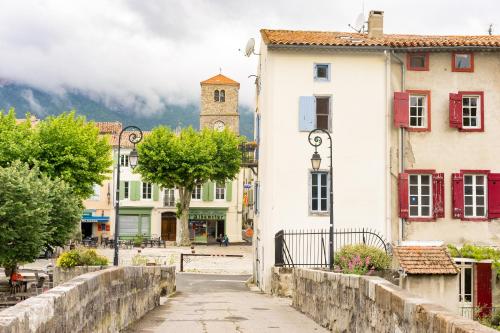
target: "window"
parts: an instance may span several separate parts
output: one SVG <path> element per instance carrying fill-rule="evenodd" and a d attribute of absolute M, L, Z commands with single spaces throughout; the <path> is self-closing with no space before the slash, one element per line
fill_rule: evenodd
<path fill-rule="evenodd" d="M 152 199 L 152 184 L 150 183 L 142 183 L 142 199 Z"/>
<path fill-rule="evenodd" d="M 394 92 L 394 124 L 396 128 L 405 128 L 409 131 L 430 131 L 431 127 L 431 105 L 430 101 L 431 92 L 428 90 L 408 90 L 405 92 Z"/>
<path fill-rule="evenodd" d="M 331 117 L 330 96 L 300 96 L 299 101 L 299 131 L 310 131 L 316 128 L 328 130 L 330 129 Z"/>
<path fill-rule="evenodd" d="M 219 90 L 215 90 L 214 93 L 214 101 L 217 102 L 219 101 Z"/>
<path fill-rule="evenodd" d="M 123 190 L 123 194 L 124 192 L 123 197 L 125 199 L 129 199 L 130 187 L 130 185 L 129 181 L 125 181 L 123 184 L 124 189 Z"/>
<path fill-rule="evenodd" d="M 473 53 L 470 53 L 465 52 L 461 53 L 453 53 L 452 56 L 452 71 L 455 72 L 473 72 L 474 70 L 474 58 Z"/>
<path fill-rule="evenodd" d="M 192 194 L 192 200 L 201 200 L 202 196 L 201 191 L 202 193 L 202 185 L 200 184 L 196 184 L 194 188 Z"/>
<path fill-rule="evenodd" d="M 459 277 L 459 302 L 461 306 L 472 306 L 473 304 L 473 263 L 463 262 L 457 261 L 456 263 L 460 270 Z"/>
<path fill-rule="evenodd" d="M 317 81 L 330 81 L 330 64 L 315 64 L 314 67 L 314 79 Z"/>
<path fill-rule="evenodd" d="M 486 175 L 470 174 L 464 174 L 464 217 L 469 218 L 486 217 L 486 197 L 487 193 L 486 188 Z"/>
<path fill-rule="evenodd" d="M 480 132 L 484 132 L 484 92 L 480 91 L 464 91 L 456 93 L 449 93 L 449 117 L 450 127 L 457 128 L 461 131 Z"/>
<path fill-rule="evenodd" d="M 480 96 L 462 95 L 462 128 L 481 128 L 480 105 Z"/>
<path fill-rule="evenodd" d="M 310 211 L 313 213 L 319 213 L 328 212 L 328 172 L 311 172 L 311 176 L 310 199 Z"/>
<path fill-rule="evenodd" d="M 410 113 L 409 118 L 409 126 L 413 128 L 427 128 L 427 95 L 410 95 L 410 102 L 409 109 Z"/>
<path fill-rule="evenodd" d="M 175 193 L 174 189 L 164 189 L 164 206 L 167 207 L 174 207 L 175 205 Z"/>
<path fill-rule="evenodd" d="M 429 54 L 427 53 L 408 53 L 407 56 L 407 69 L 411 71 L 428 71 L 429 69 Z"/>
<path fill-rule="evenodd" d="M 330 104 L 330 98 L 328 97 L 316 97 L 316 128 L 322 129 L 329 130 L 329 124 Z"/>
<path fill-rule="evenodd" d="M 100 194 L 101 186 L 98 184 L 94 184 L 93 187 L 93 193 L 89 199 L 95 201 L 101 200 L 100 199 Z"/>
<path fill-rule="evenodd" d="M 127 154 L 124 154 L 120 155 L 120 166 L 124 167 L 128 167 L 129 165 L 129 155 Z"/>
<path fill-rule="evenodd" d="M 399 216 L 410 221 L 433 221 L 444 216 L 444 173 L 435 173 L 435 170 L 423 170 L 407 170 L 399 175 L 398 183 L 399 191 L 399 207 L 400 211 Z"/>
<path fill-rule="evenodd" d="M 431 217 L 432 209 L 432 186 L 431 175 L 427 174 L 410 174 L 409 177 L 409 217 Z"/>
<path fill-rule="evenodd" d="M 219 102 L 225 102 L 225 90 L 220 90 Z"/>
<path fill-rule="evenodd" d="M 215 199 L 218 200 L 224 200 L 225 198 L 225 183 L 223 183 L 217 182 L 215 188 Z"/>

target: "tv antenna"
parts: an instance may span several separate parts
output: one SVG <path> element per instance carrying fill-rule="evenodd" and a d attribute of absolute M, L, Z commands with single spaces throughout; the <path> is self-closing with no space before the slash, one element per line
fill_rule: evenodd
<path fill-rule="evenodd" d="M 355 21 L 354 25 L 348 24 L 349 27 L 358 33 L 364 33 L 365 31 L 365 24 L 366 22 L 364 16 L 364 0 L 362 3 L 362 12 L 358 14 L 358 15 Z"/>
<path fill-rule="evenodd" d="M 260 54 L 255 53 L 255 40 L 254 38 L 250 38 L 247 43 L 245 49 L 244 53 L 246 57 L 250 57 L 252 54 L 255 55 L 260 55 Z M 241 52 L 241 49 L 240 50 Z"/>

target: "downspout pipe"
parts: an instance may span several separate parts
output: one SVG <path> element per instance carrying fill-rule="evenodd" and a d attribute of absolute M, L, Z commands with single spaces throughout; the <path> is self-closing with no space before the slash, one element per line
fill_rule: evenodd
<path fill-rule="evenodd" d="M 399 173 L 403 173 L 405 168 L 404 163 L 404 129 L 400 127 L 399 132 L 399 146 L 400 144 L 399 151 Z M 392 55 L 397 61 L 400 65 L 401 69 L 401 91 L 405 91 L 406 75 L 406 71 L 403 60 L 392 51 Z M 404 222 L 405 222 L 403 218 L 399 218 L 399 229 L 398 234 L 399 232 L 398 239 L 399 243 L 404 240 Z"/>

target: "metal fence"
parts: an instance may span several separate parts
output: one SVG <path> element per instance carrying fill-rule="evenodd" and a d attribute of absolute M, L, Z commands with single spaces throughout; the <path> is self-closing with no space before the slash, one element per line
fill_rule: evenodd
<path fill-rule="evenodd" d="M 329 230 L 324 229 L 318 230 L 281 230 L 275 234 L 275 265 L 289 267 L 299 266 L 320 267 L 328 267 L 329 257 L 328 259 Z M 333 238 L 334 251 L 336 252 L 346 245 L 363 244 L 379 248 L 389 254 L 390 246 L 376 230 L 361 228 L 359 229 L 339 229 L 334 231 Z"/>

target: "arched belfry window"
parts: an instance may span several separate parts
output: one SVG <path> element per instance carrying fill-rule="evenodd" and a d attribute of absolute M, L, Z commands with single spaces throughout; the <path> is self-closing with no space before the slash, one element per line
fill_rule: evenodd
<path fill-rule="evenodd" d="M 220 90 L 220 96 L 219 101 L 221 102 L 225 102 L 225 90 Z"/>
<path fill-rule="evenodd" d="M 217 102 L 219 101 L 219 90 L 215 90 L 214 93 L 214 101 Z"/>

